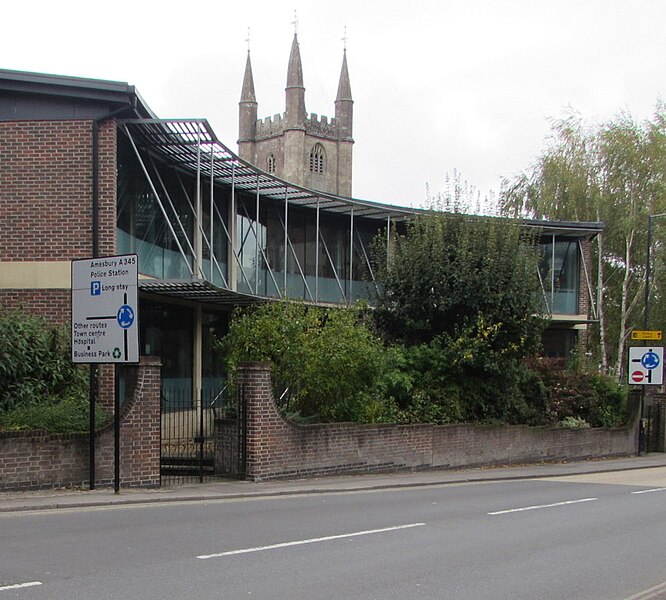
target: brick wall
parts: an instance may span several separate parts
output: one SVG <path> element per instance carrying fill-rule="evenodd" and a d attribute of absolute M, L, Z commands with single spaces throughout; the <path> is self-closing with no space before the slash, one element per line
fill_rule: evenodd
<path fill-rule="evenodd" d="M 72 120 L 68 121 L 34 121 L 0 122 L 0 255 L 0 261 L 36 261 L 69 260 L 92 256 L 92 121 Z M 101 254 L 113 254 L 115 247 L 116 177 L 116 122 L 110 121 L 101 125 L 99 139 L 100 161 L 99 184 L 100 198 L 99 213 Z"/>
<path fill-rule="evenodd" d="M 31 289 L 0 289 L 0 308 L 7 309 L 21 309 L 28 313 L 40 315 L 49 322 L 56 325 L 62 325 L 70 322 L 71 314 L 71 290 Z"/>
<path fill-rule="evenodd" d="M 0 432 L 0 490 L 32 489 L 77 486 L 87 486 L 89 482 L 89 440 L 87 434 L 58 435 L 39 432 Z M 121 413 L 121 485 L 125 487 L 144 486 L 159 486 L 160 479 L 160 360 L 143 356 L 138 366 L 126 366 L 127 399 Z M 112 423 L 96 433 L 96 448 L 95 471 L 97 485 L 109 485 L 113 483 L 114 471 L 114 432 Z"/>
<path fill-rule="evenodd" d="M 88 120 L 0 122 L 0 262 L 25 262 L 56 261 L 68 263 L 74 259 L 93 257 L 92 238 L 93 122 Z M 111 120 L 100 124 L 98 143 L 99 157 L 99 247 L 101 255 L 115 255 L 116 219 L 116 201 L 117 135 L 115 121 Z M 7 289 L 0 285 L 0 308 L 10 309 L 19 308 L 44 317 L 53 324 L 69 323 L 71 316 L 71 294 L 69 289 L 49 289 L 37 280 L 32 287 L 24 289 Z M 113 385 L 113 367 L 100 367 L 100 401 L 107 407 L 112 407 Z M 68 281 L 62 282 L 66 288 Z"/>
<path fill-rule="evenodd" d="M 637 450 L 638 422 L 634 415 L 631 426 L 619 428 L 570 429 L 520 426 L 444 425 L 365 425 L 341 424 L 296 425 L 288 422 L 281 416 L 273 399 L 269 364 L 257 363 L 242 366 L 238 371 L 239 393 L 246 403 L 247 417 L 246 438 L 246 478 L 255 481 L 296 476 L 494 465 L 632 455 Z M 218 431 L 219 436 L 232 434 L 228 426 Z"/>

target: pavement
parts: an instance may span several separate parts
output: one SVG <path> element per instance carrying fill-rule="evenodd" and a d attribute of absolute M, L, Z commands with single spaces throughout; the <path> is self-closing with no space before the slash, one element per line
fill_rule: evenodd
<path fill-rule="evenodd" d="M 72 488 L 34 491 L 0 491 L 0 513 L 146 504 L 224 500 L 321 493 L 338 493 L 369 490 L 394 489 L 410 487 L 540 478 L 666 467 L 666 453 L 653 453 L 634 457 L 567 462 L 543 463 L 501 467 L 473 468 L 340 476 L 259 482 L 217 479 L 203 483 L 167 486 L 147 489 L 139 488 L 123 488 L 116 494 L 112 488 L 101 488 L 93 490 Z"/>

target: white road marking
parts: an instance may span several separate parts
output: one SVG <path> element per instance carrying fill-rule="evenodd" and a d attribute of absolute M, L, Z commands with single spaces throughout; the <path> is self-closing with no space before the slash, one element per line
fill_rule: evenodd
<path fill-rule="evenodd" d="M 657 600 L 664 597 L 662 593 L 666 591 L 666 581 L 660 584 L 648 589 L 631 596 L 625 600 Z"/>
<path fill-rule="evenodd" d="M 413 523 L 377 529 L 361 531 L 344 534 L 321 537 L 262 546 L 241 549 L 218 553 L 197 556 L 197 558 L 202 560 L 263 551 L 295 546 L 322 542 L 334 540 L 375 534 L 417 527 L 424 526 L 426 523 Z"/>
<path fill-rule="evenodd" d="M 486 513 L 489 515 L 498 515 L 542 509 L 557 507 L 581 503 L 595 501 L 599 498 L 585 498 L 581 499 L 568 501 L 564 501 L 550 504 L 538 505 L 523 507 L 492 512 Z"/>
<path fill-rule="evenodd" d="M 656 492 L 666 491 L 666 487 L 661 487 L 663 488 L 655 488 L 637 491 L 631 492 L 631 494 L 642 494 Z"/>
<path fill-rule="evenodd" d="M 36 581 L 32 581 L 34 582 L 29 582 L 4 586 L 0 586 L 0 591 L 3 591 L 19 589 L 31 587 L 38 586 L 42 585 L 42 582 Z"/>

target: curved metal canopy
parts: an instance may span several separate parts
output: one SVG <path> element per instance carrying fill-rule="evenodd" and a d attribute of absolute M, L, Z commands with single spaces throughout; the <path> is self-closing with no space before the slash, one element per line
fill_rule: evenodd
<path fill-rule="evenodd" d="M 290 205 L 311 208 L 344 215 L 348 215 L 353 211 L 355 217 L 363 217 L 381 220 L 392 218 L 404 219 L 421 211 L 417 209 L 396 207 L 391 205 L 346 198 L 294 185 L 265 172 L 237 156 L 218 140 L 208 121 L 204 119 L 131 119 L 118 122 L 126 126 L 141 149 L 159 155 L 173 164 L 179 165 L 193 172 L 209 178 L 212 174 L 215 181 L 228 185 L 234 185 L 236 189 L 282 201 L 287 198 Z"/>

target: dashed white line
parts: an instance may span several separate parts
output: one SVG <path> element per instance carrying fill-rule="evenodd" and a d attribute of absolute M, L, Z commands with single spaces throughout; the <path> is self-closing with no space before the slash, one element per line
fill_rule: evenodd
<path fill-rule="evenodd" d="M 598 498 L 585 498 L 548 504 L 530 506 L 497 511 L 486 513 L 492 516 L 512 513 L 557 507 L 594 501 L 598 500 Z"/>
<path fill-rule="evenodd" d="M 666 491 L 666 487 L 661 487 L 663 488 L 655 488 L 631 492 L 631 494 L 642 494 L 655 492 L 659 492 Z"/>
<path fill-rule="evenodd" d="M 417 527 L 424 526 L 426 523 L 413 523 L 377 529 L 368 530 L 336 535 L 287 542 L 269 545 L 241 549 L 223 552 L 197 556 L 197 558 L 202 560 L 263 551 L 328 541 L 347 538 L 376 534 Z"/>
<path fill-rule="evenodd" d="M 38 586 L 42 585 L 42 582 L 36 581 L 32 581 L 34 582 L 30 582 L 8 585 L 4 586 L 0 586 L 0 591 L 4 591 L 13 590 L 31 587 Z"/>

